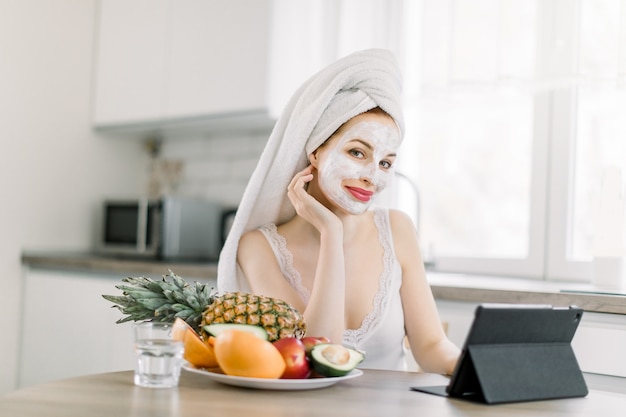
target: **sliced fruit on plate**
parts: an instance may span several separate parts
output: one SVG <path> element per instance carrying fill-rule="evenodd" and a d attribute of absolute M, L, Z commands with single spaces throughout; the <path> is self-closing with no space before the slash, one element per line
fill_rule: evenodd
<path fill-rule="evenodd" d="M 209 335 L 216 337 L 222 333 L 227 330 L 237 330 L 247 332 L 252 334 L 262 340 L 268 340 L 269 336 L 266 330 L 262 327 L 254 325 L 241 324 L 233 323 L 217 323 L 203 326 L 203 330 Z"/>
<path fill-rule="evenodd" d="M 214 344 L 215 353 L 219 367 L 223 370 L 226 375 L 259 378 L 278 379 L 285 372 L 286 365 L 282 355 L 271 342 L 261 339 L 255 334 L 244 330 L 231 328 L 224 330 L 215 337 Z"/>
<path fill-rule="evenodd" d="M 184 320 L 177 318 L 174 323 L 172 329 L 172 339 L 183 341 L 184 349 L 184 359 L 195 367 L 206 368 L 213 368 L 218 366 L 218 365 L 211 339 L 204 341 Z"/>
<path fill-rule="evenodd" d="M 184 320 L 180 318 L 176 318 L 172 326 L 172 330 L 171 335 L 172 339 L 183 342 L 188 329 L 191 328 Z"/>
<path fill-rule="evenodd" d="M 318 344 L 311 349 L 310 354 L 310 359 L 313 370 L 319 374 L 326 377 L 335 377 L 347 375 L 363 361 L 364 355 L 357 351 L 338 344 Z"/>

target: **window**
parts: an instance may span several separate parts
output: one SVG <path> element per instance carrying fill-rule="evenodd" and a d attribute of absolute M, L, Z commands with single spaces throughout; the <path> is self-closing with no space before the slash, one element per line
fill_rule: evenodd
<path fill-rule="evenodd" d="M 607 243 L 594 242 L 594 233 L 598 227 L 603 227 L 595 217 L 601 208 L 593 205 L 601 199 L 603 184 L 606 192 L 617 194 L 615 190 L 607 190 L 613 177 L 617 187 L 621 181 L 621 175 L 626 173 L 626 91 L 626 6 L 626 2 L 615 0 L 592 1 L 586 0 L 581 2 L 580 27 L 580 52 L 578 63 L 580 82 L 576 91 L 575 150 L 574 156 L 572 241 L 567 256 L 579 260 L 589 260 L 596 251 L 612 251 L 610 247 L 606 248 L 596 247 Z M 611 227 L 617 229 L 621 219 L 610 218 Z"/>
<path fill-rule="evenodd" d="M 626 0 L 531 1 L 501 0 L 424 0 L 405 2 L 405 49 L 401 54 L 405 76 L 407 132 L 400 169 L 417 182 L 420 193 L 419 237 L 425 254 L 440 270 L 529 277 L 541 279 L 590 280 L 592 255 L 611 253 L 624 256 L 623 184 L 626 169 Z"/>

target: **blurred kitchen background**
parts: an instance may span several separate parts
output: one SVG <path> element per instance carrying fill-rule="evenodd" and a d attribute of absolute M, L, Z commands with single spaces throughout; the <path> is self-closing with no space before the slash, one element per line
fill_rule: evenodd
<path fill-rule="evenodd" d="M 68 278 L 90 274 L 53 270 L 43 272 L 22 263 L 25 252 L 90 252 L 95 248 L 101 224 L 100 207 L 106 199 L 169 195 L 209 199 L 227 209 L 236 207 L 274 122 L 293 91 L 308 77 L 327 64 L 355 50 L 379 46 L 394 51 L 405 75 L 407 133 L 397 168 L 404 174 L 390 195 L 393 204 L 407 210 L 415 220 L 429 270 L 593 285 L 593 258 L 624 259 L 624 175 L 626 163 L 626 0 L 137 0 L 0 0 L 0 137 L 2 142 L 0 256 L 0 329 L 0 394 L 37 380 L 36 374 L 57 349 L 68 351 L 73 348 L 50 342 L 45 330 L 60 320 L 92 336 L 100 332 L 96 319 L 85 316 L 78 306 L 61 308 L 67 298 L 80 298 L 80 285 Z M 111 290 L 120 274 L 112 273 L 90 292 L 97 295 Z M 94 337 L 89 349 L 116 354 Z M 31 365 L 30 375 L 21 368 L 26 361 Z M 111 311 L 107 323 L 120 316 Z"/>

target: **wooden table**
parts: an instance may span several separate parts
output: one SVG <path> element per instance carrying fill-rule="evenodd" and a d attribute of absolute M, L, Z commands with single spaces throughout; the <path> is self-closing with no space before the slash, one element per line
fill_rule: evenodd
<path fill-rule="evenodd" d="M 222 416 L 243 417 L 354 416 L 399 417 L 416 416 L 433 417 L 456 416 L 593 416 L 623 416 L 626 411 L 626 395 L 593 390 L 584 398 L 532 402 L 490 406 L 410 391 L 410 385 L 428 385 L 446 383 L 446 379 L 440 375 L 367 370 L 361 377 L 340 382 L 330 387 L 304 391 L 271 391 L 232 387 L 214 382 L 203 376 L 183 371 L 179 387 L 171 389 L 147 389 L 133 385 L 133 375 L 131 371 L 84 376 L 21 389 L 0 397 L 0 417 L 84 417 L 97 416 L 101 417 Z"/>

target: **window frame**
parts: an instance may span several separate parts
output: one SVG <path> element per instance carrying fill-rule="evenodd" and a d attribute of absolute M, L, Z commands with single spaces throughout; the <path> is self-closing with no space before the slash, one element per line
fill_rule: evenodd
<path fill-rule="evenodd" d="M 575 0 L 574 4 L 566 1 L 538 2 L 538 30 L 537 71 L 535 84 L 533 142 L 532 155 L 529 236 L 528 254 L 526 258 L 512 259 L 447 257 L 434 256 L 428 268 L 435 271 L 515 277 L 552 281 L 589 282 L 592 276 L 592 262 L 568 260 L 568 246 L 570 241 L 575 161 L 576 83 L 571 74 L 575 73 L 577 54 L 577 33 L 581 1 Z"/>
<path fill-rule="evenodd" d="M 549 134 L 550 98 L 549 94 L 539 94 L 534 99 L 534 120 L 532 144 L 531 175 L 529 222 L 528 253 L 526 258 L 513 259 L 505 258 L 478 258 L 439 256 L 435 255 L 429 269 L 445 272 L 465 273 L 529 278 L 538 280 L 544 278 L 545 238 L 547 215 L 545 208 L 547 203 L 546 197 L 549 184 L 547 180 L 548 172 Z"/>

